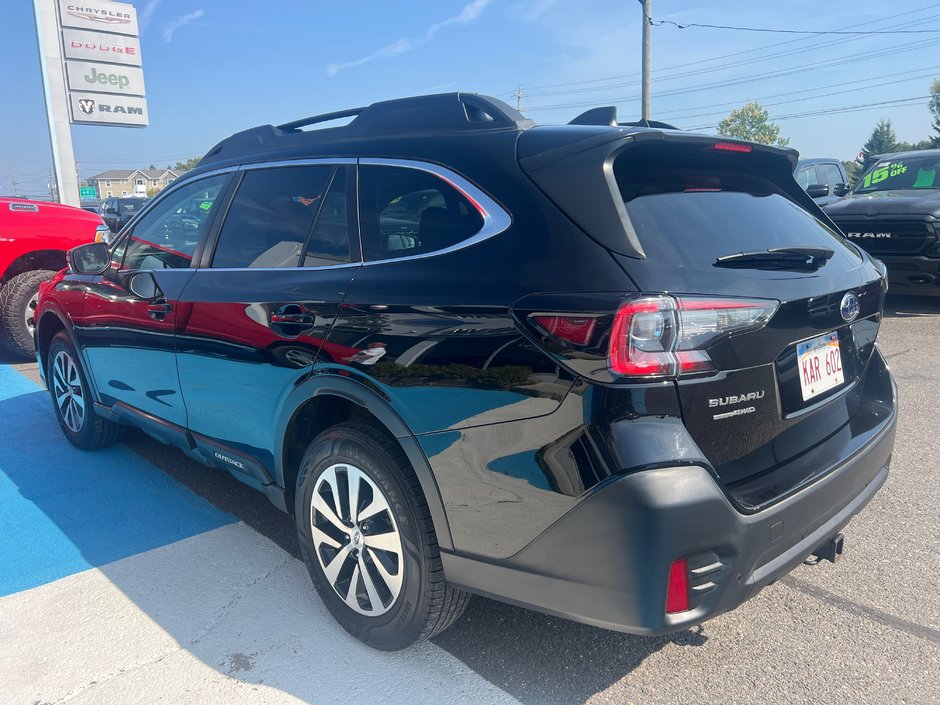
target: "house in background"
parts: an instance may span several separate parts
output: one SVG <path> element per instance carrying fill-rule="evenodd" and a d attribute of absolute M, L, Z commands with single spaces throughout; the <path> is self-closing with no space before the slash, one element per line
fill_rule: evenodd
<path fill-rule="evenodd" d="M 97 198 L 102 199 L 113 197 L 146 197 L 160 191 L 185 172 L 184 170 L 166 169 L 137 169 L 133 170 L 110 170 L 91 177 L 87 179 L 88 184 L 96 188 Z"/>

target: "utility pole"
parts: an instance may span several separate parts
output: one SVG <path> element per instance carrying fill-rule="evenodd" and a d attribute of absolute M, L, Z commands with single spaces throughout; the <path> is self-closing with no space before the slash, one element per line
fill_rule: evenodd
<path fill-rule="evenodd" d="M 651 20 L 651 0 L 642 0 L 643 15 L 642 34 L 642 119 L 647 122 L 650 118 L 650 42 Z"/>
<path fill-rule="evenodd" d="M 11 177 L 13 189 L 13 194 L 11 195 L 15 196 L 18 195 L 17 182 L 16 176 L 14 173 Z"/>
<path fill-rule="evenodd" d="M 526 110 L 523 106 L 522 101 L 524 94 L 523 90 L 521 86 L 517 86 L 517 88 L 514 94 L 516 99 L 516 107 L 517 111 L 522 112 Z"/>

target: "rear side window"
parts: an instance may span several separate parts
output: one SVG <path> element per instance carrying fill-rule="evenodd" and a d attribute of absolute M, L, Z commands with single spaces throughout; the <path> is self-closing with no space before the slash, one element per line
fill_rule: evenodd
<path fill-rule="evenodd" d="M 841 237 L 807 211 L 788 199 L 770 183 L 746 172 L 735 172 L 698 168 L 693 163 L 686 166 L 656 165 L 645 159 L 628 161 L 622 157 L 615 162 L 614 170 L 628 217 L 648 258 L 698 268 L 709 266 L 723 255 L 782 247 L 815 246 L 837 249 L 843 246 Z"/>
<path fill-rule="evenodd" d="M 304 255 L 304 266 L 312 267 L 333 265 L 350 261 L 350 254 L 348 228 L 348 207 L 346 191 L 346 167 L 341 167 L 336 170 L 326 196 L 321 207 Z"/>
<path fill-rule="evenodd" d="M 470 238 L 483 227 L 483 218 L 475 207 L 455 188 L 434 174 L 411 168 L 366 165 L 360 168 L 360 222 L 364 260 L 372 261 L 430 253 L 450 247 Z"/>
<path fill-rule="evenodd" d="M 299 266 L 302 249 L 312 229 L 334 170 L 331 165 L 281 167 L 247 171 L 238 188 L 221 229 L 212 262 L 212 268 L 270 268 Z"/>

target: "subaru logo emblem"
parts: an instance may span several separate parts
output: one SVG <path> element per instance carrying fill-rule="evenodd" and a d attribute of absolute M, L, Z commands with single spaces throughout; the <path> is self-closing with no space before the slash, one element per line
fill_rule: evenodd
<path fill-rule="evenodd" d="M 858 299 L 856 295 L 850 292 L 843 296 L 840 307 L 840 312 L 843 319 L 847 322 L 851 322 L 858 316 L 860 308 Z"/>

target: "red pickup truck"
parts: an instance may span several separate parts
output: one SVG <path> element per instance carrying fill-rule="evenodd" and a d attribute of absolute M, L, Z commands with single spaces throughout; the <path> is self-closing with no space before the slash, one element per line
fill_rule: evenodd
<path fill-rule="evenodd" d="M 34 315 L 40 282 L 52 277 L 55 272 L 66 267 L 66 251 L 78 245 L 106 238 L 107 228 L 100 216 L 70 206 L 19 199 L 0 198 L 0 345 L 17 357 L 32 357 L 34 353 L 33 331 L 35 326 Z"/>

